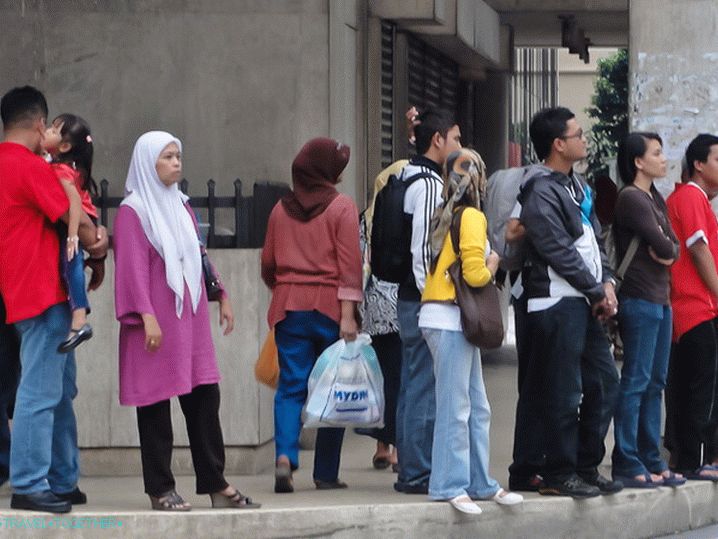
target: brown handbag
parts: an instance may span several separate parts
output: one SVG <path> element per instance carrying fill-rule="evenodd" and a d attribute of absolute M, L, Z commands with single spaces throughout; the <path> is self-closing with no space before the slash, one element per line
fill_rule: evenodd
<path fill-rule="evenodd" d="M 504 336 L 504 331 L 498 291 L 494 283 L 490 282 L 483 287 L 473 287 L 466 283 L 463 277 L 460 244 L 460 233 L 461 217 L 466 207 L 462 207 L 454 214 L 450 228 L 450 237 L 457 260 L 449 266 L 448 272 L 453 281 L 456 293 L 456 302 L 460 308 L 462 331 L 468 342 L 479 347 L 489 349 L 501 346 Z"/>

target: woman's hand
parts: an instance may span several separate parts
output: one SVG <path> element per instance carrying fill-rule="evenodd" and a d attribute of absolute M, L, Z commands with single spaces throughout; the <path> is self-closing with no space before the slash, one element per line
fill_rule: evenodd
<path fill-rule="evenodd" d="M 142 318 L 145 332 L 145 349 L 150 352 L 155 352 L 160 348 L 162 341 L 162 332 L 155 316 L 151 314 L 142 314 Z"/>
<path fill-rule="evenodd" d="M 650 245 L 648 249 L 649 254 L 654 261 L 660 264 L 667 266 L 671 266 L 675 261 L 675 259 L 664 259 L 657 256 L 654 250 Z"/>
<path fill-rule="evenodd" d="M 496 251 L 492 250 L 488 257 L 486 261 L 486 266 L 494 277 L 498 269 L 500 261 L 500 257 Z"/>
<path fill-rule="evenodd" d="M 344 339 L 347 343 L 356 340 L 359 329 L 355 314 L 356 303 L 352 301 L 342 300 L 341 305 L 340 332 L 340 338 Z"/>
<path fill-rule="evenodd" d="M 227 295 L 225 295 L 219 300 L 220 309 L 219 313 L 220 317 L 219 324 L 220 322 L 220 327 L 224 326 L 224 330 L 223 335 L 226 336 L 232 332 L 234 328 L 234 322 L 235 320 L 231 304 Z"/>

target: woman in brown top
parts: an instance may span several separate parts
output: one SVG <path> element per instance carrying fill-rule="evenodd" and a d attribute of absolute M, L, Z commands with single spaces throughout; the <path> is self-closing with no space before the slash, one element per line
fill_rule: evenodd
<path fill-rule="evenodd" d="M 614 230 L 618 260 L 622 262 L 633 238 L 637 238 L 638 247 L 626 271 L 619 294 L 619 319 L 621 336 L 624 344 L 624 356 L 619 397 L 614 420 L 615 446 L 613 453 L 613 478 L 623 482 L 625 487 L 652 488 L 659 486 L 676 486 L 685 483 L 684 477 L 671 472 L 659 453 L 662 392 L 665 388 L 672 332 L 672 315 L 669 298 L 670 280 L 669 267 L 678 256 L 678 243 L 669 223 L 665 201 L 654 185 L 654 180 L 666 176 L 666 163 L 661 139 L 656 133 L 630 133 L 618 151 L 618 164 L 621 176 L 626 185 L 619 193 L 615 213 Z"/>

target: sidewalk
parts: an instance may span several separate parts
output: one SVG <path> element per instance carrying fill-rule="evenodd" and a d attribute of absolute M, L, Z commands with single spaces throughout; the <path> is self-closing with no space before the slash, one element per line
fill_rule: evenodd
<path fill-rule="evenodd" d="M 312 451 L 304 451 L 301 456 L 301 467 L 295 476 L 295 494 L 273 494 L 273 475 L 269 473 L 255 476 L 231 477 L 231 482 L 264 506 L 258 510 L 210 510 L 209 496 L 194 496 L 194 479 L 190 476 L 177 477 L 178 491 L 195 507 L 191 513 L 174 514 L 151 511 L 139 477 L 103 477 L 82 478 L 80 486 L 88 494 L 89 502 L 56 521 L 49 515 L 9 510 L 9 494 L 0 495 L 0 534 L 10 526 L 7 537 L 140 537 L 144 538 L 193 537 L 374 537 L 391 538 L 395 537 L 600 538 L 632 538 L 653 537 L 708 525 L 718 521 L 718 487 L 708 482 L 692 482 L 678 489 L 661 488 L 654 491 L 626 490 L 616 495 L 581 501 L 530 494 L 522 506 L 508 508 L 489 502 L 481 503 L 484 513 L 476 517 L 460 514 L 447 504 L 428 501 L 425 496 L 400 494 L 393 491 L 394 474 L 388 470 L 378 471 L 370 467 L 374 446 L 372 439 L 348 433 L 344 447 L 341 476 L 350 486 L 346 491 L 316 491 L 311 480 Z M 516 395 L 514 347 L 506 347 L 484 357 L 484 375 L 493 411 L 491 466 L 492 473 L 502 485 L 507 485 L 507 467 L 510 463 Z M 61 529 L 19 529 L 20 525 L 53 527 Z M 85 529 L 62 529 L 74 525 Z"/>

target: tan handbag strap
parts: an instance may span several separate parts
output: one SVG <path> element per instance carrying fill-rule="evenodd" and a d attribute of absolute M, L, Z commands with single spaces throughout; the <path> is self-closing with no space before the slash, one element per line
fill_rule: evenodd
<path fill-rule="evenodd" d="M 637 251 L 638 247 L 640 243 L 640 237 L 636 235 L 633 236 L 621 263 L 618 268 L 615 275 L 620 284 L 621 280 L 622 281 L 625 274 Z"/>

